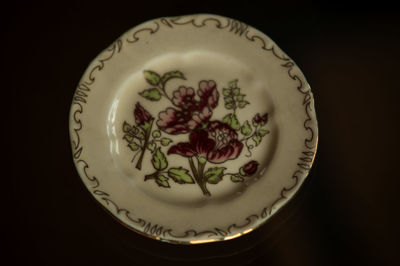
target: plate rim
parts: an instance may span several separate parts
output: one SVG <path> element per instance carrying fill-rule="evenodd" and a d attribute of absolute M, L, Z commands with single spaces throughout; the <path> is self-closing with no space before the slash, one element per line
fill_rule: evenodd
<path fill-rule="evenodd" d="M 125 32 L 107 48 L 98 54 L 90 63 L 82 76 L 74 93 L 70 110 L 69 131 L 74 164 L 80 177 L 94 199 L 117 221 L 129 229 L 149 238 L 176 244 L 200 244 L 230 240 L 249 233 L 264 224 L 296 195 L 304 181 L 308 176 L 316 156 L 318 143 L 318 126 L 314 104 L 314 98 L 309 85 L 304 75 L 292 59 L 287 56 L 276 44 L 272 39 L 258 30 L 238 20 L 214 14 L 202 13 L 175 17 L 164 17 L 152 19 L 133 27 Z M 90 167 L 87 161 L 81 157 L 83 147 L 79 134 L 83 127 L 82 122 L 78 116 L 83 114 L 84 110 L 83 105 L 87 103 L 90 92 L 90 88 L 95 82 L 95 73 L 101 70 L 105 65 L 115 54 L 120 52 L 124 41 L 128 44 L 140 41 L 137 33 L 144 32 L 155 34 L 163 26 L 171 28 L 186 25 L 191 25 L 198 28 L 208 26 L 214 26 L 220 30 L 230 29 L 229 31 L 252 42 L 259 42 L 263 50 L 271 52 L 275 57 L 282 61 L 282 67 L 286 68 L 290 78 L 299 82 L 297 90 L 304 95 L 303 102 L 306 118 L 303 124 L 305 130 L 309 132 L 310 136 L 304 140 L 304 146 L 306 150 L 299 159 L 296 169 L 291 178 L 296 182 L 288 187 L 283 187 L 279 197 L 268 206 L 264 207 L 261 212 L 246 217 L 243 225 L 231 224 L 225 230 L 217 228 L 198 232 L 194 229 L 186 230 L 184 235 L 174 235 L 171 229 L 165 229 L 162 225 L 154 224 L 141 218 L 132 219 L 129 210 L 119 207 L 117 203 L 113 201 L 108 193 L 99 189 L 101 183 L 95 176 L 91 176 L 87 171 Z M 126 223 L 119 216 L 123 213 L 128 220 L 141 225 L 142 231 Z M 231 234 L 231 228 L 239 229 L 244 228 L 240 233 Z M 301 76 L 291 72 L 294 68 Z M 207 238 L 198 238 L 207 234 Z M 266 43 L 273 44 L 268 47 Z M 151 22 L 154 27 L 149 27 Z M 215 23 L 207 23 L 211 20 Z M 251 224 L 253 224 L 250 228 L 246 228 Z M 201 17 L 200 21 L 196 20 Z"/>

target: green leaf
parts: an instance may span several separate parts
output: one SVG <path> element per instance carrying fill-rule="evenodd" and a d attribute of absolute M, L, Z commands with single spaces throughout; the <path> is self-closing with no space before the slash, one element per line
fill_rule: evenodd
<path fill-rule="evenodd" d="M 160 130 L 156 130 L 152 132 L 153 139 L 154 138 L 158 138 L 162 135 L 161 134 Z"/>
<path fill-rule="evenodd" d="M 235 100 L 231 97 L 228 97 L 224 98 L 225 102 L 228 103 L 233 103 L 234 101 Z"/>
<path fill-rule="evenodd" d="M 231 89 L 229 88 L 223 88 L 223 95 L 225 96 L 229 96 L 231 93 Z"/>
<path fill-rule="evenodd" d="M 249 122 L 246 120 L 242 126 L 241 129 L 241 133 L 246 136 L 250 134 L 252 130 L 252 128 Z"/>
<path fill-rule="evenodd" d="M 199 164 L 205 164 L 207 161 L 208 160 L 204 157 L 200 156 L 197 157 L 198 159 Z"/>
<path fill-rule="evenodd" d="M 253 119 L 252 124 L 255 128 L 256 127 L 258 126 L 258 123 L 254 122 L 254 121 Z"/>
<path fill-rule="evenodd" d="M 262 137 L 258 135 L 254 135 L 252 138 L 255 143 L 256 147 L 257 146 L 261 143 Z"/>
<path fill-rule="evenodd" d="M 123 132 L 127 133 L 131 131 L 132 130 L 132 126 L 130 125 L 125 121 L 124 120 L 123 127 Z"/>
<path fill-rule="evenodd" d="M 156 179 L 155 180 L 156 183 L 161 187 L 170 188 L 169 181 L 168 183 L 168 178 L 162 175 L 158 175 Z"/>
<path fill-rule="evenodd" d="M 125 134 L 123 138 L 124 139 L 130 143 L 131 142 L 133 142 L 134 138 L 134 137 L 129 134 Z"/>
<path fill-rule="evenodd" d="M 240 125 L 237 117 L 236 114 L 233 114 L 231 120 L 230 126 L 235 130 L 239 130 L 240 129 Z"/>
<path fill-rule="evenodd" d="M 226 103 L 225 106 L 225 108 L 229 110 L 232 109 L 233 109 L 234 105 L 231 103 Z"/>
<path fill-rule="evenodd" d="M 130 131 L 129 134 L 133 135 L 133 136 L 137 134 L 139 131 L 139 130 L 136 126 L 132 126 Z"/>
<path fill-rule="evenodd" d="M 139 93 L 140 95 L 148 100 L 153 101 L 158 101 L 160 100 L 162 96 L 160 92 L 157 88 L 150 88 L 152 89 L 147 89 Z"/>
<path fill-rule="evenodd" d="M 146 132 L 151 129 L 154 119 L 150 120 L 149 122 L 145 122 L 142 124 L 138 126 L 141 128 Z"/>
<path fill-rule="evenodd" d="M 238 105 L 239 108 L 243 108 L 248 104 L 250 103 L 247 101 L 240 101 L 239 100 Z"/>
<path fill-rule="evenodd" d="M 245 181 L 244 180 L 244 178 L 239 175 L 231 175 L 231 181 L 236 183 L 241 182 Z"/>
<path fill-rule="evenodd" d="M 145 176 L 144 181 L 145 181 L 149 180 L 154 179 L 157 185 L 161 187 L 170 188 L 169 182 L 168 181 L 168 177 L 166 177 L 158 172 L 159 171 L 157 171 L 153 173 Z"/>
<path fill-rule="evenodd" d="M 237 117 L 236 114 L 227 114 L 229 115 L 224 116 L 222 120 L 224 122 L 230 125 L 234 130 L 238 130 L 240 129 L 240 125 Z"/>
<path fill-rule="evenodd" d="M 143 133 L 141 132 L 139 132 L 136 137 L 141 140 L 144 140 L 145 137 Z"/>
<path fill-rule="evenodd" d="M 122 129 L 124 133 L 128 133 L 130 135 L 135 136 L 137 134 L 138 130 L 137 126 L 131 125 L 125 121 L 123 123 Z"/>
<path fill-rule="evenodd" d="M 191 184 L 195 182 L 194 181 L 190 175 L 188 170 L 181 167 L 177 168 L 170 168 L 168 171 L 168 176 L 173 179 L 176 183 L 183 184 L 187 183 Z"/>
<path fill-rule="evenodd" d="M 239 102 L 244 100 L 245 95 L 243 94 L 239 94 L 241 95 L 236 96 L 236 100 L 239 101 Z"/>
<path fill-rule="evenodd" d="M 134 142 L 130 142 L 128 145 L 129 148 L 133 151 L 137 151 L 139 149 L 139 145 L 138 144 Z"/>
<path fill-rule="evenodd" d="M 232 88 L 236 88 L 237 87 L 238 79 L 236 79 L 229 82 L 229 87 Z"/>
<path fill-rule="evenodd" d="M 231 91 L 234 93 L 232 94 L 236 96 L 240 95 L 240 88 L 235 88 Z"/>
<path fill-rule="evenodd" d="M 222 120 L 223 122 L 229 124 L 230 125 L 232 118 L 231 119 L 232 115 L 233 114 L 229 114 L 225 116 L 224 116 Z"/>
<path fill-rule="evenodd" d="M 269 130 L 261 129 L 258 131 L 258 134 L 262 137 L 270 133 L 270 131 Z"/>
<path fill-rule="evenodd" d="M 160 171 L 163 170 L 167 168 L 168 164 L 167 160 L 164 154 L 159 147 L 155 152 L 153 155 L 152 159 L 151 163 L 152 161 L 153 166 L 155 169 Z"/>
<path fill-rule="evenodd" d="M 157 146 L 153 143 L 148 143 L 147 145 L 147 149 L 151 151 L 151 152 L 155 152 L 154 151 L 156 147 Z"/>
<path fill-rule="evenodd" d="M 244 169 L 242 166 L 239 170 L 239 174 L 242 176 L 247 176 L 245 172 L 244 173 Z"/>
<path fill-rule="evenodd" d="M 184 80 L 187 78 L 185 78 L 183 73 L 179 71 L 170 71 L 172 72 L 168 72 L 164 74 L 161 78 L 161 84 L 165 85 L 166 82 L 171 79 L 175 78 L 184 79 Z"/>
<path fill-rule="evenodd" d="M 148 70 L 145 70 L 144 72 L 144 76 L 147 82 L 151 85 L 158 85 L 160 81 L 160 76 L 156 72 Z"/>
<path fill-rule="evenodd" d="M 167 138 L 162 138 L 161 140 L 161 144 L 164 146 L 168 146 L 172 141 L 171 139 Z"/>
<path fill-rule="evenodd" d="M 222 179 L 222 178 L 224 174 L 224 170 L 226 170 L 226 168 L 224 167 L 214 167 L 207 169 L 207 170 L 204 174 L 204 176 L 207 182 L 211 184 L 216 184 L 223 180 Z"/>

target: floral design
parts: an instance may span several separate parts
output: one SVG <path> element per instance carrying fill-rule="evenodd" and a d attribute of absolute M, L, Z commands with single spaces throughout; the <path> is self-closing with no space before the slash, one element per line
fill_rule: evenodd
<path fill-rule="evenodd" d="M 168 150 L 168 154 L 178 154 L 187 157 L 199 156 L 212 163 L 219 164 L 232 159 L 236 159 L 241 153 L 243 145 L 237 138 L 237 134 L 228 124 L 217 121 L 213 121 L 208 124 L 207 129 L 197 128 L 191 132 L 189 138 L 189 142 L 179 143 L 173 146 Z"/>
<path fill-rule="evenodd" d="M 159 119 L 157 123 L 158 127 L 165 132 L 171 134 L 180 134 L 187 133 L 203 123 L 207 122 L 212 117 L 212 110 L 217 106 L 219 95 L 214 81 L 210 80 L 211 81 L 200 81 L 197 93 L 199 100 L 196 99 L 196 95 L 193 88 L 182 86 L 173 92 L 172 102 L 175 108 L 168 108 L 159 114 Z"/>
<path fill-rule="evenodd" d="M 157 125 L 158 129 L 153 130 L 154 118 L 140 103 L 136 103 L 134 110 L 135 125 L 130 125 L 127 121 L 123 123 L 124 140 L 128 142 L 127 146 L 134 152 L 133 162 L 138 154 L 140 155 L 135 167 L 140 170 L 147 149 L 151 154 L 151 162 L 155 171 L 151 174 L 145 175 L 144 181 L 153 180 L 159 187 L 170 188 L 170 180 L 180 184 L 192 184 L 197 183 L 204 195 L 211 196 L 206 184 L 218 184 L 226 176 L 230 176 L 231 182 L 244 182 L 246 178 L 252 176 L 257 172 L 259 163 L 253 159 L 241 167 L 234 173 L 225 173 L 227 167 L 219 166 L 229 160 L 235 160 L 241 155 L 243 150 L 247 150 L 245 157 L 252 157 L 252 150 L 260 144 L 264 136 L 270 133 L 265 127 L 269 118 L 268 113 L 261 115 L 257 113 L 250 122 L 246 120 L 241 124 L 238 117 L 237 110 L 242 109 L 249 104 L 238 85 L 238 80 L 229 81 L 228 87 L 222 89 L 225 109 L 231 111 L 220 120 L 211 120 L 214 110 L 218 105 L 220 95 L 215 80 L 201 80 L 198 84 L 198 90 L 182 85 L 172 92 L 171 97 L 166 90 L 166 83 L 172 79 L 187 80 L 181 71 L 171 71 L 160 75 L 154 71 L 146 70 L 144 74 L 145 81 L 153 87 L 138 93 L 149 101 L 158 101 L 165 97 L 172 105 L 158 113 Z M 187 158 L 191 171 L 181 166 L 169 166 L 167 156 L 180 156 Z M 165 151 L 163 147 L 171 144 L 173 140 L 162 135 L 188 134 L 188 141 L 174 144 Z M 205 170 L 207 164 L 215 165 Z"/>
<path fill-rule="evenodd" d="M 143 158 L 146 150 L 147 149 L 153 152 L 156 147 L 154 142 L 159 141 L 163 146 L 167 146 L 172 141 L 167 138 L 161 138 L 161 133 L 157 130 L 152 132 L 150 137 L 151 129 L 153 124 L 154 118 L 139 104 L 141 103 L 136 103 L 134 111 L 134 115 L 136 126 L 131 125 L 125 121 L 123 125 L 123 131 L 125 134 L 123 138 L 128 142 L 128 146 L 132 151 L 136 152 L 132 160 L 133 161 L 139 152 L 140 155 L 136 165 L 137 170 L 141 170 Z"/>

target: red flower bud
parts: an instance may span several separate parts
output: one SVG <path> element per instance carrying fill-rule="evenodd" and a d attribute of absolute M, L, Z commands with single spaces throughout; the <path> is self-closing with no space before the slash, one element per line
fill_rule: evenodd
<path fill-rule="evenodd" d="M 266 113 L 262 116 L 258 113 L 254 116 L 253 121 L 254 123 L 261 124 L 266 124 L 268 121 L 268 113 Z"/>
<path fill-rule="evenodd" d="M 240 169 L 240 173 L 245 176 L 252 176 L 257 170 L 259 164 L 258 162 L 253 160 L 254 161 L 251 161 L 246 164 Z"/>
<path fill-rule="evenodd" d="M 136 105 L 134 111 L 135 121 L 137 125 L 142 125 L 146 122 L 150 122 L 153 118 L 140 104 L 141 103 L 136 103 Z"/>

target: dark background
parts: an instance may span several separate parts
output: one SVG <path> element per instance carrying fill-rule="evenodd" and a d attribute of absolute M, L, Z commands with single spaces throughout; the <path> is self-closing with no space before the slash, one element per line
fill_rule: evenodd
<path fill-rule="evenodd" d="M 2 241 L 6 248 L 2 249 L 4 265 L 36 264 L 41 265 L 211 265 L 226 263 L 233 265 L 399 265 L 399 173 L 398 169 L 399 149 L 398 117 L 399 77 L 398 71 L 400 42 L 398 8 L 381 2 L 370 4 L 364 2 L 356 5 L 333 3 L 319 4 L 307 1 L 279 5 L 266 2 L 265 7 L 249 1 L 245 3 L 189 2 L 109 2 L 54 4 L 18 2 L 11 6 L 2 6 L 2 27 L 3 103 L 7 104 L 3 114 L 3 132 L 11 133 L 9 138 L 3 139 L 6 158 L 13 161 L 9 164 L 3 163 L 2 179 L 3 233 Z M 120 35 L 137 24 L 156 17 L 182 15 L 193 13 L 213 13 L 235 18 L 255 27 L 267 34 L 299 65 L 313 89 L 319 126 L 319 147 L 314 167 L 298 195 L 275 217 L 262 227 L 249 235 L 228 242 L 199 246 L 179 246 L 162 243 L 145 238 L 121 226 L 94 201 L 82 183 L 73 165 L 68 132 L 69 107 L 77 84 L 90 61 Z"/>

